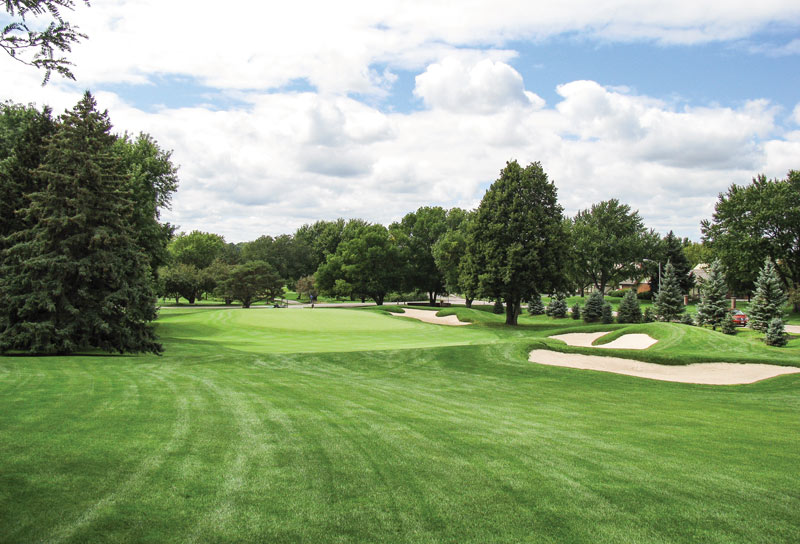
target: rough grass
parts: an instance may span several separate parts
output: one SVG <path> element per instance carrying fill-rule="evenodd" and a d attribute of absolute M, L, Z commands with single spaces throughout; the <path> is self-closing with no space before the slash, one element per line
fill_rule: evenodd
<path fill-rule="evenodd" d="M 526 357 L 532 344 L 558 345 L 546 336 L 570 330 L 603 330 L 609 326 L 588 327 L 570 319 L 522 318 L 520 328 L 509 330 L 500 324 L 502 317 L 477 310 L 447 309 L 477 323 L 469 328 L 436 326 L 382 315 L 382 310 L 177 310 L 164 311 L 159 330 L 167 350 L 163 357 L 0 357 L 0 540 L 4 542 L 567 542 L 795 542 L 800 530 L 800 376 L 786 376 L 746 386 L 715 387 L 642 380 L 633 377 L 531 364 Z M 653 324 L 631 327 L 611 326 L 616 332 L 641 330 L 659 336 L 662 357 L 704 356 L 713 335 L 716 359 L 769 357 L 774 352 L 746 335 L 732 337 L 677 325 Z M 797 345 L 782 352 L 797 360 Z"/>

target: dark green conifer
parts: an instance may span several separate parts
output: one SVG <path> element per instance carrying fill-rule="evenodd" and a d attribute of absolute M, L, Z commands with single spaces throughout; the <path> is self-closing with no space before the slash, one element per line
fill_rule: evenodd
<path fill-rule="evenodd" d="M 599 291 L 595 291 L 589 296 L 582 312 L 583 320 L 588 323 L 597 322 L 602 318 L 603 313 L 604 299 L 603 295 Z"/>
<path fill-rule="evenodd" d="M 786 336 L 784 323 L 782 317 L 774 317 L 769 323 L 766 332 L 765 343 L 770 346 L 781 347 L 786 345 L 788 341 Z"/>
<path fill-rule="evenodd" d="M 732 335 L 736 335 L 736 326 L 733 320 L 732 315 L 729 311 L 722 320 L 721 325 L 721 331 L 725 334 Z"/>
<path fill-rule="evenodd" d="M 783 318 L 783 306 L 787 303 L 788 298 L 784 291 L 774 264 L 771 259 L 767 258 L 755 284 L 755 292 L 750 307 L 750 327 L 756 330 L 766 330 L 773 318 Z"/>
<path fill-rule="evenodd" d="M 89 348 L 122 352 L 161 352 L 161 347 L 156 341 L 151 322 L 156 316 L 155 301 L 147 258 L 136 243 L 132 230 L 133 205 L 127 192 L 124 166 L 112 149 L 114 141 L 107 113 L 98 113 L 93 97 L 87 92 L 79 103 L 61 117 L 55 132 L 48 142 L 42 164 L 36 172 L 41 190 L 30 195 L 30 202 L 22 214 L 29 227 L 10 235 L 0 271 L 0 352 L 12 350 L 34 353 L 67 353 Z"/>
<path fill-rule="evenodd" d="M 576 320 L 581 318 L 581 308 L 580 304 L 577 302 L 572 306 L 571 311 L 571 317 Z"/>
<path fill-rule="evenodd" d="M 545 313 L 545 307 L 542 301 L 540 294 L 536 294 L 529 303 L 528 310 L 530 315 L 541 315 Z"/>
<path fill-rule="evenodd" d="M 565 318 L 567 314 L 567 306 L 564 293 L 556 293 L 551 299 L 546 311 L 546 314 L 554 318 Z"/>
<path fill-rule="evenodd" d="M 665 321 L 672 321 L 678 318 L 685 310 L 683 303 L 683 297 L 680 285 L 671 262 L 668 262 L 665 268 L 660 288 L 654 300 L 654 309 L 660 320 Z"/>
<path fill-rule="evenodd" d="M 610 303 L 606 302 L 603 306 L 602 311 L 602 315 L 601 319 L 602 323 L 607 324 L 613 323 L 613 314 L 612 307 Z"/>
<path fill-rule="evenodd" d="M 697 321 L 698 325 L 710 324 L 714 330 L 720 325 L 729 317 L 727 297 L 727 287 L 721 262 L 715 259 L 708 271 L 708 278 L 700 285 L 700 302 L 697 308 Z"/>
<path fill-rule="evenodd" d="M 637 295 L 634 289 L 628 289 L 619 305 L 618 310 L 617 321 L 620 323 L 640 323 L 642 319 L 642 315 Z"/>
<path fill-rule="evenodd" d="M 493 313 L 496 314 L 502 314 L 505 312 L 503 304 L 499 299 L 496 299 L 493 308 Z"/>

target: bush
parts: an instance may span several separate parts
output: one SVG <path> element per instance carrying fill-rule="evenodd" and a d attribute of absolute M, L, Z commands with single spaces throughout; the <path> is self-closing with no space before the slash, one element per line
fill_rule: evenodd
<path fill-rule="evenodd" d="M 687 325 L 694 326 L 695 324 L 694 318 L 693 318 L 692 314 L 688 313 L 683 313 L 680 319 L 680 323 Z"/>
<path fill-rule="evenodd" d="M 642 319 L 642 315 L 638 300 L 635 293 L 631 290 L 628 290 L 620 303 L 618 310 L 617 321 L 620 323 L 640 323 Z"/>
<path fill-rule="evenodd" d="M 529 303 L 528 307 L 528 311 L 530 315 L 541 315 L 545 313 L 545 307 L 543 303 L 540 295 L 536 295 Z"/>
<path fill-rule="evenodd" d="M 722 320 L 721 327 L 721 331 L 725 334 L 732 335 L 736 335 L 736 327 L 731 315 L 730 313 Z"/>
<path fill-rule="evenodd" d="M 603 295 L 599 292 L 594 292 L 589 296 L 583 311 L 582 315 L 584 322 L 590 323 L 599 321 L 602 317 L 603 313 L 604 299 Z"/>
<path fill-rule="evenodd" d="M 783 320 L 779 317 L 774 317 L 768 324 L 766 332 L 765 343 L 770 346 L 781 347 L 786 345 L 788 340 L 786 334 Z"/>
<path fill-rule="evenodd" d="M 496 314 L 503 314 L 504 312 L 504 308 L 503 304 L 500 300 L 496 300 L 493 307 L 493 313 Z"/>
<path fill-rule="evenodd" d="M 554 296 L 550 301 L 546 310 L 546 314 L 554 318 L 565 318 L 567 314 L 567 306 L 564 295 L 559 293 Z"/>
<path fill-rule="evenodd" d="M 612 307 L 610 303 L 605 303 L 602 308 L 602 323 L 607 324 L 613 323 L 613 314 Z"/>
<path fill-rule="evenodd" d="M 643 292 L 637 293 L 636 297 L 640 300 L 652 300 L 653 296 L 653 295 L 652 291 L 644 291 Z"/>
<path fill-rule="evenodd" d="M 572 307 L 571 310 L 571 314 L 572 318 L 576 320 L 581 318 L 581 308 L 580 304 L 576 302 Z"/>
<path fill-rule="evenodd" d="M 613 290 L 608 292 L 606 296 L 615 297 L 623 297 L 632 289 L 620 289 L 618 290 Z"/>
<path fill-rule="evenodd" d="M 649 307 L 646 307 L 642 315 L 642 322 L 645 323 L 650 323 L 655 321 L 655 315 L 653 310 L 651 306 L 647 306 Z"/>

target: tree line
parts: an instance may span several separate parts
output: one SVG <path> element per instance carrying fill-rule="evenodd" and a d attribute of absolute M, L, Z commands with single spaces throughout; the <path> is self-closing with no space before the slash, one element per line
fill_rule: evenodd
<path fill-rule="evenodd" d="M 160 211 L 168 206 L 179 181 L 170 156 L 149 135 L 114 135 L 107 112 L 98 112 L 93 97 L 88 92 L 74 108 L 55 118 L 48 108 L 4 104 L 0 120 L 0 351 L 68 352 L 89 347 L 121 351 L 160 351 L 151 324 L 156 314 L 156 295 L 187 299 L 191 304 L 206 293 L 247 307 L 257 300 L 278 298 L 287 284 L 304 293 L 383 302 L 392 292 L 421 293 L 432 303 L 444 293 L 461 293 L 469 307 L 476 296 L 503 302 L 507 324 L 515 325 L 522 305 L 548 294 L 559 300 L 567 293 L 604 292 L 626 280 L 651 282 L 651 293 L 688 293 L 694 284 L 693 266 L 717 260 L 725 271 L 727 289 L 739 294 L 754 291 L 762 263 L 769 259 L 782 286 L 796 305 L 800 272 L 800 174 L 792 170 L 785 180 L 768 180 L 761 175 L 746 187 L 734 185 L 719 197 L 713 218 L 702 223 L 703 241 L 698 243 L 647 228 L 638 212 L 616 199 L 599 202 L 571 217 L 565 215 L 555 187 L 540 164 L 507 163 L 474 211 L 425 205 L 386 227 L 359 219 L 322 220 L 301 226 L 292 234 L 265 236 L 243 243 L 227 243 L 221 235 L 199 231 L 175 234 L 175 226 L 160 221 Z"/>

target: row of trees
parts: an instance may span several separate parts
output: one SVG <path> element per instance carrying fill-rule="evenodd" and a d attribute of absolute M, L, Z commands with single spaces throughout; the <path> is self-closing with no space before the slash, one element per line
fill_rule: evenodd
<path fill-rule="evenodd" d="M 74 108 L 55 119 L 49 109 L 6 104 L 0 108 L 0 352 L 12 350 L 42 353 L 65 353 L 88 348 L 125 352 L 161 352 L 151 322 L 156 316 L 155 298 L 156 270 L 168 261 L 167 245 L 172 235 L 172 225 L 160 223 L 160 210 L 167 206 L 177 186 L 176 168 L 172 165 L 169 152 L 162 151 L 153 139 L 144 134 L 134 137 L 113 135 L 107 112 L 100 112 L 88 91 Z"/>

